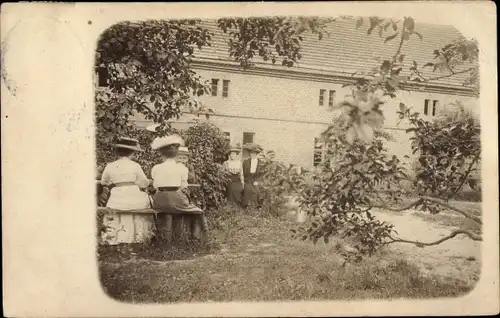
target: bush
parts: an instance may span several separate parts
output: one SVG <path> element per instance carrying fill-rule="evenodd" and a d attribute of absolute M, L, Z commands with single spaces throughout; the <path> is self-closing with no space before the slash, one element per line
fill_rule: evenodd
<path fill-rule="evenodd" d="M 229 181 L 229 175 L 221 164 L 226 160 L 229 149 L 229 142 L 223 133 L 218 127 L 211 123 L 199 122 L 189 128 L 181 133 L 191 154 L 188 165 L 190 169 L 194 173 L 200 184 L 199 188 L 190 189 L 192 200 L 201 208 L 205 210 L 218 208 L 225 202 L 226 194 L 226 186 Z"/>
<path fill-rule="evenodd" d="M 296 193 L 297 184 L 303 183 L 303 177 L 298 174 L 297 167 L 290 165 L 286 165 L 278 161 L 274 160 L 274 151 L 268 151 L 261 156 L 261 160 L 265 162 L 263 178 L 259 181 L 260 185 L 259 188 L 262 201 L 261 208 L 262 212 L 266 215 L 278 216 L 281 215 L 285 204 L 288 203 L 290 195 Z"/>
<path fill-rule="evenodd" d="M 399 113 L 400 119 L 407 118 L 412 126 L 406 131 L 414 133 L 410 139 L 413 152 L 418 154 L 417 161 L 413 163 L 414 185 L 417 194 L 428 195 L 445 199 L 449 199 L 461 194 L 461 192 L 475 190 L 479 192 L 478 196 L 480 197 L 480 155 L 481 151 L 480 138 L 480 124 L 470 111 L 466 110 L 460 103 L 456 103 L 452 109 L 445 110 L 435 121 L 430 121 L 420 118 L 419 114 L 404 106 Z"/>

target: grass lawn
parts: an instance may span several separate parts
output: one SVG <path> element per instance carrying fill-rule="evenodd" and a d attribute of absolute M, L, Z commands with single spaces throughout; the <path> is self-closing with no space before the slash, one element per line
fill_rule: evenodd
<path fill-rule="evenodd" d="M 343 261 L 335 249 L 335 242 L 314 244 L 291 239 L 289 229 L 295 225 L 284 219 L 262 217 L 239 213 L 225 227 L 214 231 L 218 247 L 209 254 L 201 255 L 180 255 L 185 260 L 171 260 L 173 253 L 153 258 L 125 252 L 119 257 L 112 253 L 102 253 L 99 261 L 102 285 L 108 294 L 115 299 L 128 302 L 161 302 L 228 301 L 311 300 L 377 298 L 425 298 L 463 295 L 473 287 L 463 279 L 447 279 L 422 274 L 416 266 L 399 254 L 386 250 L 359 263 L 342 267 Z"/>

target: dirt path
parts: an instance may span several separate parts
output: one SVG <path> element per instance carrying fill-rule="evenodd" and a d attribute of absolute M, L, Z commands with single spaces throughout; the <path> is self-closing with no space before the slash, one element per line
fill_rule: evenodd
<path fill-rule="evenodd" d="M 439 245 L 420 248 L 412 244 L 400 243 L 393 243 L 390 248 L 396 252 L 404 254 L 420 267 L 423 272 L 431 272 L 446 277 L 460 277 L 463 279 L 477 279 L 480 274 L 481 249 L 480 242 L 474 241 L 463 235 L 459 236 L 444 242 Z M 400 238 L 408 240 L 413 240 L 421 242 L 431 242 L 440 239 L 448 234 L 456 228 L 441 225 L 435 222 L 425 220 L 417 215 L 423 212 L 414 211 L 400 212 L 396 213 L 383 211 L 377 211 L 376 215 L 379 219 L 395 225 L 395 229 L 398 233 Z M 459 216 L 449 216 L 452 217 L 461 217 Z"/>

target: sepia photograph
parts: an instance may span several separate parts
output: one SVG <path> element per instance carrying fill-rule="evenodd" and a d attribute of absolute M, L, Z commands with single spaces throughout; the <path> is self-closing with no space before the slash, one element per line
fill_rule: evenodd
<path fill-rule="evenodd" d="M 138 303 L 247 301 L 398 299 L 427 299 L 462 296 L 472 291 L 480 276 L 482 228 L 481 158 L 478 41 L 465 36 L 452 25 L 423 23 L 404 12 L 398 19 L 370 16 L 264 16 L 166 20 L 124 21 L 113 25 L 100 34 L 95 55 L 95 81 L 96 163 L 98 258 L 100 281 L 106 294 L 119 301 Z"/>
<path fill-rule="evenodd" d="M 33 3 L 1 4 L 2 222 L 3 313 L 8 317 L 258 317 L 491 315 L 500 311 L 497 51 L 495 3 L 483 1 L 362 1 L 310 2 Z"/>

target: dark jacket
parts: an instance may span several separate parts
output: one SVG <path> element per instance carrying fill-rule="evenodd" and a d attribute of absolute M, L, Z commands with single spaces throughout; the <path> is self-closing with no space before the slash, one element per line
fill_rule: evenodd
<path fill-rule="evenodd" d="M 259 180 L 258 179 L 264 174 L 264 163 L 260 160 L 258 160 L 257 167 L 255 173 L 251 174 L 250 172 L 251 164 L 251 158 L 249 158 L 244 160 L 242 166 L 244 178 L 245 183 L 252 183 Z"/>

